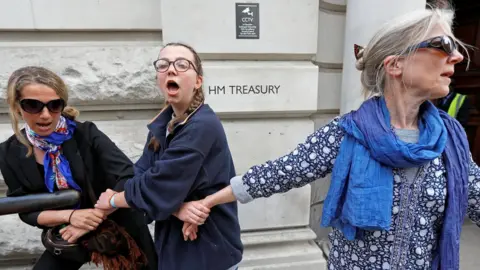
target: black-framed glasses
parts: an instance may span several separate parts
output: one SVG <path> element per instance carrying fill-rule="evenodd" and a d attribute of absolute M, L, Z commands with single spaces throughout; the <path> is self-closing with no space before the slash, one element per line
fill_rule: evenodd
<path fill-rule="evenodd" d="M 445 35 L 443 36 L 439 36 L 431 38 L 420 43 L 414 46 L 410 47 L 408 51 L 409 51 L 420 48 L 431 48 L 443 51 L 449 55 L 452 55 L 457 49 L 457 45 L 455 41 L 454 41 L 452 37 Z"/>
<path fill-rule="evenodd" d="M 190 67 L 190 66 L 198 73 L 195 67 L 195 66 L 190 60 L 182 58 L 178 58 L 177 60 L 171 61 L 164 59 L 158 59 L 153 62 L 154 67 L 157 72 L 163 73 L 167 71 L 172 63 L 174 67 L 177 72 L 186 72 Z"/>
<path fill-rule="evenodd" d="M 43 109 L 45 106 L 52 113 L 57 113 L 62 112 L 65 106 L 65 101 L 62 99 L 58 99 L 52 100 L 46 103 L 44 103 L 41 101 L 33 99 L 23 99 L 19 101 L 20 105 L 20 106 L 24 111 L 28 113 L 35 114 L 39 113 L 44 110 Z"/>

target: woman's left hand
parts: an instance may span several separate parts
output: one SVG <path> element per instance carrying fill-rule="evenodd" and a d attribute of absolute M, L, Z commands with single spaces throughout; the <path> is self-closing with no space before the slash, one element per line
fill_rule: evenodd
<path fill-rule="evenodd" d="M 101 209 L 104 210 L 109 210 L 113 209 L 112 205 L 110 204 L 110 200 L 113 195 L 117 193 L 116 192 L 110 189 L 107 189 L 106 191 L 101 194 L 95 206 L 95 208 Z"/>
<path fill-rule="evenodd" d="M 186 241 L 189 239 L 192 241 L 196 239 L 197 237 L 198 230 L 198 226 L 197 225 L 186 222 L 184 222 L 182 230 L 182 232 L 184 236 L 184 241 Z"/>
<path fill-rule="evenodd" d="M 191 223 L 197 225 L 202 225 L 209 216 L 210 210 L 207 206 L 204 205 L 202 200 L 200 201 L 193 201 L 187 202 L 182 204 L 179 210 L 172 215 L 176 216 L 179 219 L 185 222 Z"/>
<path fill-rule="evenodd" d="M 69 242 L 70 243 L 76 243 L 78 239 L 90 232 L 89 230 L 86 230 L 75 227 L 73 225 L 69 225 L 64 228 L 63 228 L 59 231 L 61 235 L 64 240 Z"/>

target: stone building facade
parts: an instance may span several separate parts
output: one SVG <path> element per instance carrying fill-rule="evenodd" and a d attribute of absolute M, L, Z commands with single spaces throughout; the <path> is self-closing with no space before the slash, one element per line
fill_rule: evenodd
<path fill-rule="evenodd" d="M 93 120 L 133 161 L 139 157 L 146 139 L 146 123 L 163 107 L 163 99 L 155 85 L 153 64 L 163 43 L 174 41 L 186 42 L 196 48 L 204 62 L 206 100 L 222 119 L 234 158 L 237 174 L 246 171 L 250 166 L 285 154 L 331 118 L 356 107 L 361 100 L 359 74 L 354 68 L 353 43 L 365 44 L 381 23 L 397 15 L 411 10 L 425 8 L 425 0 L 259 0 L 255 1 L 211 0 L 203 1 L 183 0 L 1 0 L 0 8 L 0 141 L 12 135 L 4 99 L 7 80 L 13 70 L 26 65 L 40 65 L 54 70 L 69 84 L 72 103 L 81 111 L 80 120 Z M 313 241 L 325 239 L 329 230 L 319 228 L 318 222 L 329 179 L 323 179 L 305 187 L 240 206 L 240 216 L 245 252 L 241 269 L 327 269 L 321 248 Z M 29 269 L 31 263 L 43 250 L 40 240 L 40 231 L 23 224 L 16 215 L 0 216 L 0 269 Z M 3 195 L 6 187 L 0 175 L 0 189 Z"/>

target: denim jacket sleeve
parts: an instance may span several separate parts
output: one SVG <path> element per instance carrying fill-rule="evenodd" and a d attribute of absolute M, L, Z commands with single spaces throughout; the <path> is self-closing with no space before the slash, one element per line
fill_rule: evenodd
<path fill-rule="evenodd" d="M 326 125 L 316 131 L 289 153 L 274 160 L 267 161 L 264 164 L 252 166 L 245 175 L 233 177 L 230 181 L 234 195 L 242 203 L 246 203 L 254 199 L 262 197 L 269 197 L 274 194 L 279 193 L 284 193 L 294 188 L 299 188 L 320 178 L 324 177 L 332 171 L 340 146 L 344 134 L 338 123 L 339 117 L 336 117 Z"/>

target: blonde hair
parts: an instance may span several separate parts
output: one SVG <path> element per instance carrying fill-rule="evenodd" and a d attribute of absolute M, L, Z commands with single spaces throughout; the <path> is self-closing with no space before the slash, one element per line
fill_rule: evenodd
<path fill-rule="evenodd" d="M 383 95 L 385 84 L 385 70 L 383 64 L 385 58 L 392 55 L 397 55 L 397 59 L 402 55 L 408 57 L 415 53 L 416 50 L 410 50 L 410 48 L 425 40 L 434 27 L 439 26 L 443 28 L 447 35 L 451 36 L 456 43 L 466 52 L 468 62 L 468 52 L 465 44 L 453 36 L 452 27 L 454 16 L 453 10 L 449 8 L 432 8 L 412 12 L 391 21 L 386 24 L 375 34 L 366 47 L 357 54 L 356 68 L 361 71 L 361 80 L 364 96 L 368 96 Z"/>
<path fill-rule="evenodd" d="M 19 102 L 21 97 L 21 93 L 24 87 L 31 84 L 41 84 L 52 88 L 60 98 L 64 100 L 67 105 L 68 99 L 68 90 L 63 80 L 55 73 L 43 67 L 31 66 L 23 67 L 14 71 L 9 78 L 7 88 L 7 102 L 9 106 L 9 113 L 13 130 L 18 140 L 27 147 L 28 151 L 27 156 L 31 155 L 34 149 L 20 131 L 19 126 L 20 115 L 19 110 Z M 74 121 L 79 114 L 79 111 L 72 107 L 66 106 L 61 114 L 64 116 Z"/>
<path fill-rule="evenodd" d="M 205 99 L 204 94 L 203 85 L 198 88 L 193 90 L 194 94 L 189 106 L 185 113 L 181 115 L 177 115 L 171 120 L 169 122 L 167 126 L 167 130 L 172 133 L 175 124 L 183 122 L 192 113 L 200 106 L 203 104 Z M 203 70 L 202 63 L 201 59 L 196 51 L 190 46 L 186 44 L 177 42 L 172 42 L 174 43 L 169 43 L 165 45 L 162 49 L 170 46 L 181 46 L 186 48 L 191 51 L 194 57 L 194 64 L 196 69 L 199 76 L 203 76 Z M 156 152 L 160 149 L 160 144 L 158 140 L 153 136 L 152 137 L 149 143 L 148 148 Z M 165 105 L 168 106 L 168 102 L 165 102 Z"/>

